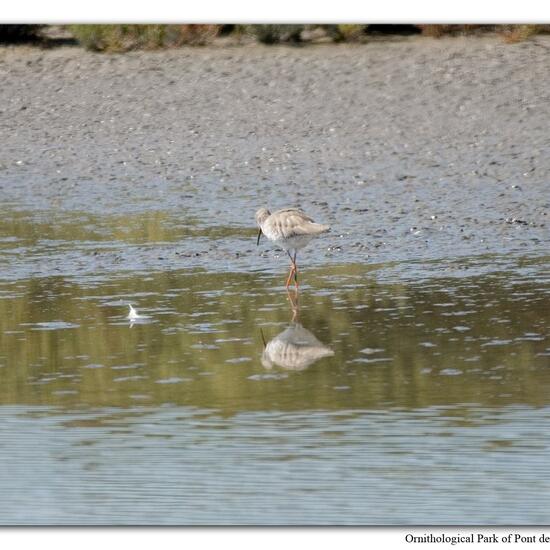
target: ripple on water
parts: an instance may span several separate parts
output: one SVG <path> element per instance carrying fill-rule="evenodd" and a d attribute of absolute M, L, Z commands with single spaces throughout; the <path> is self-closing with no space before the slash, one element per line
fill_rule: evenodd
<path fill-rule="evenodd" d="M 155 383 L 160 384 L 176 384 L 184 382 L 190 382 L 194 379 L 190 378 L 176 377 L 169 377 L 171 378 L 160 379 L 156 380 Z"/>
<path fill-rule="evenodd" d="M 448 376 L 457 376 L 463 374 L 463 371 L 458 369 L 451 368 L 448 368 L 441 370 L 439 374 L 441 375 Z"/>
<path fill-rule="evenodd" d="M 247 377 L 249 380 L 258 381 L 281 380 L 282 379 L 288 378 L 288 374 L 286 373 L 267 373 L 263 374 L 257 374 Z"/>
<path fill-rule="evenodd" d="M 390 362 L 394 360 L 391 358 L 382 357 L 378 358 L 366 358 L 360 357 L 352 360 L 351 361 L 351 362 L 356 363 L 361 363 L 370 364 L 384 362 Z"/>
<path fill-rule="evenodd" d="M 79 327 L 79 324 L 61 321 L 52 321 L 48 322 L 40 322 L 33 324 L 28 324 L 24 323 L 20 326 L 30 326 L 31 330 L 42 331 L 55 330 L 74 329 Z"/>

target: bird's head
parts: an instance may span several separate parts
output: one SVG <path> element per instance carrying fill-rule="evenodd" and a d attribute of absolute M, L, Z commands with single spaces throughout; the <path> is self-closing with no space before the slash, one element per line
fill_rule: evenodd
<path fill-rule="evenodd" d="M 259 242 L 261 237 L 262 231 L 261 226 L 270 215 L 271 214 L 269 210 L 267 208 L 263 207 L 263 208 L 258 209 L 255 215 L 255 219 L 257 226 L 258 224 L 259 230 L 257 240 L 257 245 L 259 245 Z"/>
<path fill-rule="evenodd" d="M 268 209 L 263 207 L 263 208 L 258 209 L 255 215 L 255 219 L 258 226 L 259 228 L 271 214 L 269 210 Z"/>

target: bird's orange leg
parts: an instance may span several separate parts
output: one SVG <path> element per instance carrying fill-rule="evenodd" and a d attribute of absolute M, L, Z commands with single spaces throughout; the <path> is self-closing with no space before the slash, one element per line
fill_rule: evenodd
<path fill-rule="evenodd" d="M 293 275 L 295 276 L 295 267 L 296 266 L 292 265 L 290 270 L 289 275 L 286 282 L 286 288 L 288 289 L 289 286 L 292 279 Z"/>

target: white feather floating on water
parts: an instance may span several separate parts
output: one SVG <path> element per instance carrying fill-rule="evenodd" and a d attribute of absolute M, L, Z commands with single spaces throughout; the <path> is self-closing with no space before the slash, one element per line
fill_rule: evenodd
<path fill-rule="evenodd" d="M 148 317 L 139 314 L 135 308 L 130 304 L 128 304 L 129 308 L 129 312 L 126 318 L 132 321 L 139 319 L 144 319 Z"/>

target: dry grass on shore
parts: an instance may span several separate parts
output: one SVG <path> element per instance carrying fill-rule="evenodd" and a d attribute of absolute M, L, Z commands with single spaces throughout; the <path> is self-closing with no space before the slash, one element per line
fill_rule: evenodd
<path fill-rule="evenodd" d="M 214 40 L 220 31 L 221 25 L 206 24 L 202 25 L 170 25 L 70 25 L 69 30 L 80 44 L 89 50 L 117 52 L 140 49 L 153 49 L 175 47 L 186 45 L 198 46 L 210 43 Z"/>
<path fill-rule="evenodd" d="M 77 43 L 89 50 L 107 52 L 171 48 L 183 46 L 201 46 L 210 44 L 223 35 L 231 43 L 252 42 L 256 41 L 265 44 L 288 43 L 343 42 L 369 42 L 374 36 L 416 34 L 435 39 L 445 36 L 477 36 L 488 33 L 496 33 L 507 43 L 521 42 L 541 33 L 550 33 L 550 25 L 528 24 L 515 25 L 449 24 L 388 25 L 344 24 L 322 25 L 300 24 L 281 25 L 273 24 L 239 25 L 205 24 L 132 25 L 106 24 L 102 25 L 66 25 L 62 27 Z M 44 25 L 0 25 L 0 42 L 11 43 L 26 41 L 39 41 L 52 28 Z"/>

